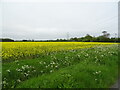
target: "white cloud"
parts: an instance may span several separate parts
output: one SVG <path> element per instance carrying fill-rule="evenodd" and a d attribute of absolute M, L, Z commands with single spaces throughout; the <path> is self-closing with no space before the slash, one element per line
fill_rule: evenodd
<path fill-rule="evenodd" d="M 23 38 L 30 39 L 49 39 L 62 38 L 66 38 L 66 33 L 69 32 L 71 37 L 79 36 L 83 36 L 88 33 L 88 34 L 95 35 L 101 34 L 102 30 L 104 29 L 111 33 L 116 32 L 117 32 L 117 19 L 118 12 L 117 8 L 117 3 L 4 3 L 3 6 L 3 31 L 3 36 L 11 37 L 15 39 L 25 39 Z M 24 1 L 22 0 L 15 0 L 18 1 Z M 41 0 L 43 1 L 45 0 Z"/>

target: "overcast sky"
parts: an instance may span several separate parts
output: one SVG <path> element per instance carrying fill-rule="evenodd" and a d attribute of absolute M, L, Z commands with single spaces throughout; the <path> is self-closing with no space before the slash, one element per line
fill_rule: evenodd
<path fill-rule="evenodd" d="M 30 2 L 25 2 L 21 1 L 17 2 L 15 0 L 11 0 L 11 3 L 6 0 L 2 1 L 2 23 L 0 26 L 2 30 L 2 37 L 8 37 L 16 40 L 21 39 L 40 39 L 42 40 L 49 39 L 66 38 L 69 31 L 69 37 L 81 37 L 86 35 L 87 34 L 91 34 L 89 35 L 96 36 L 101 35 L 103 30 L 109 31 L 108 32 L 112 35 L 110 36 L 115 36 L 115 33 L 118 33 L 118 3 L 116 2 L 106 2 L 102 1 L 100 2 L 96 2 L 95 0 L 91 2 L 80 2 L 72 0 L 64 2 L 59 0 L 55 1 L 51 0 L 44 2 L 37 2 L 33 0 L 30 0 Z M 58 1 L 60 2 L 55 2 Z"/>

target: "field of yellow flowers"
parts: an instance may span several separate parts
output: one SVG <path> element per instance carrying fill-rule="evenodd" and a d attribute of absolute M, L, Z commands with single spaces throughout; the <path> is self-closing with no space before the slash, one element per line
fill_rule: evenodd
<path fill-rule="evenodd" d="M 3 42 L 1 43 L 2 47 L 2 55 L 1 53 L 2 61 L 2 76 L 3 81 L 2 84 L 3 88 L 105 88 L 109 87 L 114 83 L 117 78 L 118 72 L 118 62 L 119 64 L 118 57 L 118 45 L 117 43 L 113 43 L 83 42 Z"/>
<path fill-rule="evenodd" d="M 83 48 L 88 48 L 98 45 L 103 45 L 101 44 L 107 45 L 112 44 L 114 43 L 101 43 L 85 42 L 3 42 L 2 45 L 2 58 L 3 62 L 7 60 L 9 61 L 13 60 L 17 60 L 27 58 L 34 58 L 39 57 L 43 54 L 49 54 L 51 52 L 55 52 L 67 50 L 71 50 Z"/>

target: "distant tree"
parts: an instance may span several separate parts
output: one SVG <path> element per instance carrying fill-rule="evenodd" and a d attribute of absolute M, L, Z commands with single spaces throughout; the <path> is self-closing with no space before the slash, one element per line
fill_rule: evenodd
<path fill-rule="evenodd" d="M 103 36 L 99 36 L 98 38 L 97 36 L 97 41 L 102 42 L 106 42 L 110 41 L 110 39 Z"/>
<path fill-rule="evenodd" d="M 34 39 L 30 40 L 33 42 L 34 42 Z"/>
<path fill-rule="evenodd" d="M 9 38 L 2 38 L 1 37 L 0 42 L 14 42 L 14 40 Z"/>
<path fill-rule="evenodd" d="M 97 41 L 97 37 L 92 37 L 92 41 L 95 42 Z"/>
<path fill-rule="evenodd" d="M 108 31 L 102 31 L 102 32 L 104 36 L 107 32 Z"/>
<path fill-rule="evenodd" d="M 78 41 L 81 42 L 82 40 L 82 38 L 78 38 Z"/>
<path fill-rule="evenodd" d="M 110 34 L 108 33 L 106 32 L 108 31 L 104 31 L 102 32 L 104 37 L 107 38 L 109 38 Z"/>
<path fill-rule="evenodd" d="M 23 42 L 27 42 L 29 40 L 22 40 Z"/>
<path fill-rule="evenodd" d="M 106 42 L 110 41 L 110 37 L 109 39 L 110 34 L 108 33 L 106 32 L 108 31 L 103 31 L 103 33 L 102 31 L 103 35 L 96 37 L 96 41 L 101 42 Z"/>
<path fill-rule="evenodd" d="M 92 41 L 93 37 L 91 35 L 87 34 L 86 35 L 86 36 L 82 38 L 83 43 L 85 40 L 85 42 L 89 42 Z"/>
<path fill-rule="evenodd" d="M 70 41 L 78 41 L 78 38 L 76 37 L 72 38 L 71 37 Z"/>
<path fill-rule="evenodd" d="M 58 41 L 59 41 L 59 39 L 55 40 Z"/>

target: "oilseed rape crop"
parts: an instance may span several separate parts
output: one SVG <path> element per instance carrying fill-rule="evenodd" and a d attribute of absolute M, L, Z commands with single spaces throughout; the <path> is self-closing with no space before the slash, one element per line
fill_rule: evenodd
<path fill-rule="evenodd" d="M 9 61 L 13 60 L 17 60 L 25 58 L 34 58 L 42 56 L 44 54 L 49 54 L 51 52 L 57 52 L 59 51 L 70 50 L 84 48 L 88 48 L 98 45 L 106 44 L 104 45 L 113 44 L 111 43 L 95 43 L 91 42 L 93 43 L 85 42 L 3 42 L 2 45 L 2 58 L 3 62 L 8 60 Z"/>
<path fill-rule="evenodd" d="M 2 60 L 2 87 L 5 88 L 87 88 L 107 88 L 111 86 L 115 81 L 118 74 L 118 67 L 117 65 L 119 61 L 118 60 L 118 43 L 111 43 L 91 42 L 4 42 L 0 43 L 2 46 L 1 54 Z"/>

